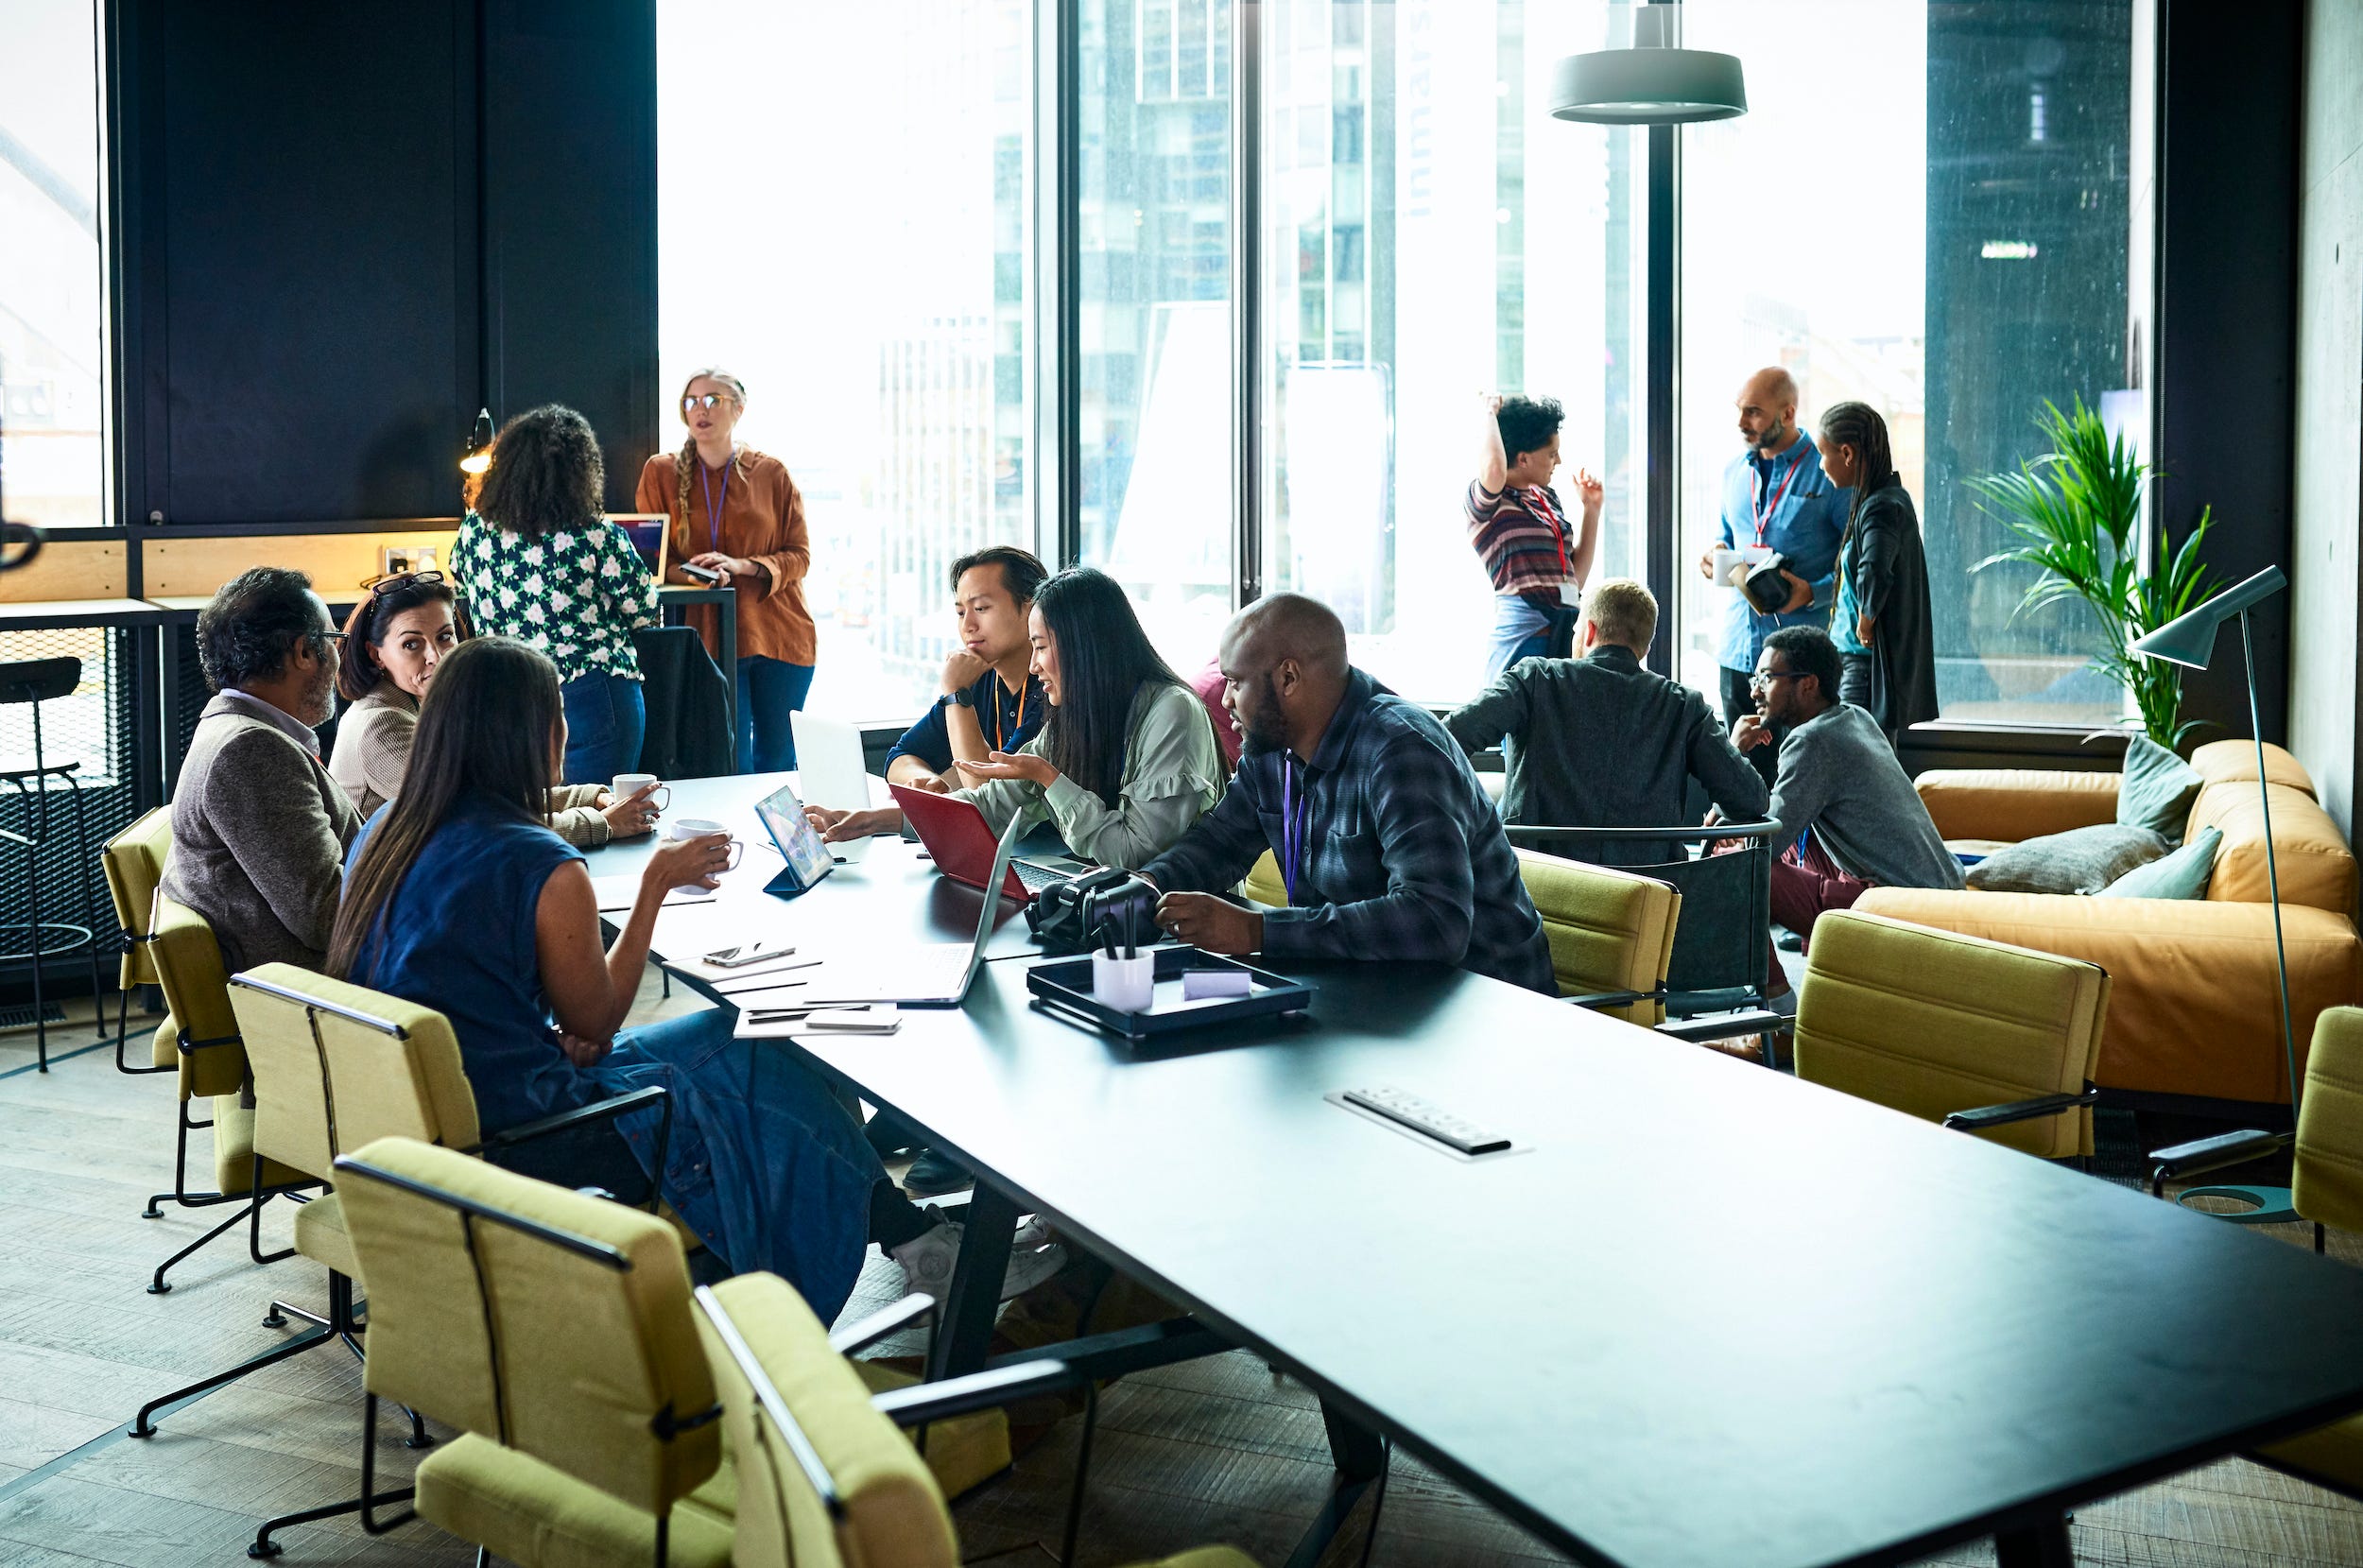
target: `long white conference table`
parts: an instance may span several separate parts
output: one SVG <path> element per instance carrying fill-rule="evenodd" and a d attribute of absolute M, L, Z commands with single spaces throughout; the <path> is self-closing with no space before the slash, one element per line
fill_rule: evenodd
<path fill-rule="evenodd" d="M 961 1262 L 929 1368 L 938 1376 L 985 1365 L 999 1275 L 1016 1216 L 1040 1212 L 1075 1242 L 1149 1283 L 1227 1343 L 1250 1347 L 1320 1393 L 1344 1476 L 1361 1480 L 1381 1461 L 1371 1433 L 1410 1449 L 1554 1546 L 1590 1563 L 1813 1565 L 1902 1561 L 1991 1533 L 2004 1565 L 2069 1563 L 2066 1509 L 2363 1408 L 2363 1273 L 2112 1184 L 1464 972 L 1408 965 L 1302 966 L 1292 973 L 1319 987 L 1310 1013 L 1138 1047 L 1076 1027 L 1029 1005 L 1025 925 L 1012 907 L 965 1007 L 908 1012 L 893 1037 L 776 1042 L 862 1099 L 893 1110 L 979 1176 Z M 716 930 L 810 941 L 957 939 L 974 932 L 977 893 L 946 885 L 906 846 L 887 840 L 796 901 L 761 894 L 764 850 L 714 908 L 665 911 L 659 949 L 686 953 Z M 1380 1084 L 1406 1087 L 1515 1139 L 1509 1152 L 1467 1161 L 1337 1106 L 1329 1095 Z M 679 784 L 669 812 L 743 824 L 778 776 Z M 591 855 L 598 876 L 634 870 L 647 852 L 624 843 Z"/>

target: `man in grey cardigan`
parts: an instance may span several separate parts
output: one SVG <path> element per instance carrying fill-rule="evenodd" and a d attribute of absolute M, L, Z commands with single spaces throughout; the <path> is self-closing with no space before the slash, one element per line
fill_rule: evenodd
<path fill-rule="evenodd" d="M 1817 627 L 1782 628 L 1766 640 L 1752 685 L 1759 713 L 1739 717 L 1731 739 L 1741 752 L 1772 744 L 1771 726 L 1785 729 L 1769 812 L 1782 825 L 1772 843 L 1771 918 L 1807 939 L 1820 912 L 1851 906 L 1870 886 L 1960 889 L 1962 868 L 1943 843 L 1921 800 L 1876 723 L 1866 712 L 1837 698 L 1842 663 L 1831 638 Z"/>
<path fill-rule="evenodd" d="M 275 961 L 322 969 L 341 893 L 342 859 L 360 819 L 321 762 L 316 728 L 333 716 L 338 632 L 303 573 L 257 566 L 222 587 L 198 620 L 196 636 L 201 666 L 216 695 L 202 711 L 171 802 L 173 849 L 164 878 L 164 891 L 209 921 L 231 973 Z"/>

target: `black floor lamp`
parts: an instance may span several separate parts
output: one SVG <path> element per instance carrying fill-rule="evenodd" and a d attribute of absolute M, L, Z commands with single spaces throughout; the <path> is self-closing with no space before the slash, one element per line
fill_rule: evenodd
<path fill-rule="evenodd" d="M 2236 616 L 2240 627 L 2252 732 L 2256 752 L 2280 990 L 2281 1026 L 2288 1073 L 2293 1122 L 2298 1111 L 2300 1085 L 2294 1060 L 2294 1039 L 2272 834 L 2249 612 L 2256 604 L 2286 587 L 2286 578 L 2279 566 L 2270 566 L 2206 601 L 2199 607 L 2131 643 L 2133 652 L 2201 669 L 2208 667 L 2221 624 Z"/>

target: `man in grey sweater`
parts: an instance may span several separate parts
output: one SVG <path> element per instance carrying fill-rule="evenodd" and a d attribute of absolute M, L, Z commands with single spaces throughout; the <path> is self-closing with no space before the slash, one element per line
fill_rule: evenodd
<path fill-rule="evenodd" d="M 1658 626 L 1659 609 L 1653 594 L 1638 581 L 1618 578 L 1598 583 L 1585 595 L 1579 659 L 1528 658 L 1502 673 L 1478 698 L 1443 717 L 1446 729 L 1472 753 L 1507 733 L 1508 768 L 1501 817 L 1509 824 L 1572 827 L 1664 827 L 1688 821 L 1688 785 L 1695 779 L 1726 819 L 1760 819 L 1768 801 L 1765 781 L 1733 746 L 1699 694 L 1641 666 Z M 1612 840 L 1571 845 L 1569 856 L 1613 866 L 1644 866 L 1675 860 L 1686 853 L 1679 841 Z"/>
<path fill-rule="evenodd" d="M 167 893 L 209 921 L 231 973 L 275 961 L 321 969 L 340 899 L 343 853 L 360 825 L 351 802 L 321 764 L 316 728 L 333 716 L 337 639 L 329 612 L 302 572 L 257 566 L 220 588 L 198 622 L 197 640 L 201 666 L 216 695 L 201 713 L 172 801 L 172 852 L 162 884 Z"/>
<path fill-rule="evenodd" d="M 1770 886 L 1771 918 L 1807 939 L 1814 922 L 1824 910 L 1849 907 L 1871 886 L 1959 889 L 1964 884 L 1959 863 L 1944 845 L 1923 805 L 1871 715 L 1837 698 L 1842 661 L 1828 634 L 1817 628 L 1792 626 L 1772 633 L 1760 653 L 1752 687 L 1758 711 L 1735 721 L 1731 740 L 1742 753 L 1772 743 L 1771 727 L 1785 728 L 1769 814 L 1782 824 L 1774 841 Z"/>

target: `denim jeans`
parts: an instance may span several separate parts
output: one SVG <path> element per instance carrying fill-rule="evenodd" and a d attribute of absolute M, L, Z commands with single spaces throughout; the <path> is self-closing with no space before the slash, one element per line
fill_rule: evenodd
<path fill-rule="evenodd" d="M 1488 684 L 1522 659 L 1547 655 L 1552 622 L 1549 617 L 1516 594 L 1497 594 L 1494 597 L 1494 618 L 1488 644 L 1484 683 Z"/>
<path fill-rule="evenodd" d="M 716 1007 L 622 1033 L 609 1058 L 588 1073 L 612 1094 L 662 1084 L 672 1100 L 672 1121 L 661 1190 L 668 1204 L 736 1271 L 774 1271 L 796 1286 L 823 1323 L 833 1321 L 849 1299 L 861 1268 L 869 1233 L 871 1193 L 885 1172 L 854 1115 L 779 1043 L 733 1040 L 736 1009 Z M 653 1160 L 659 1114 L 651 1110 L 623 1117 L 621 1128 L 644 1171 Z"/>
<path fill-rule="evenodd" d="M 757 655 L 737 660 L 736 689 L 737 722 L 736 761 L 738 773 L 786 771 L 797 767 L 790 714 L 802 708 L 814 676 L 814 665 L 792 663 Z"/>
<path fill-rule="evenodd" d="M 637 770 L 646 729 L 645 698 L 641 680 L 595 671 L 564 682 L 560 690 L 568 731 L 562 782 L 569 784 L 608 784 L 616 774 Z"/>

